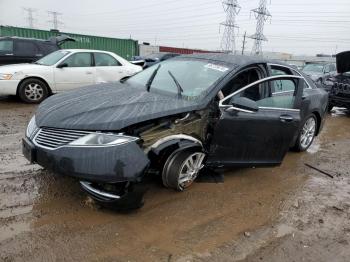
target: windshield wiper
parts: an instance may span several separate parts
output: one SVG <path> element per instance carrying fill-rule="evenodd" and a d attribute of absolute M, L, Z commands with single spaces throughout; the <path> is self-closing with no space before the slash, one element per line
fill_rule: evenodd
<path fill-rule="evenodd" d="M 178 97 L 182 97 L 182 94 L 183 90 L 180 84 L 175 77 L 171 72 L 169 69 L 168 72 L 171 77 L 174 81 L 177 87 L 178 95 Z"/>
<path fill-rule="evenodd" d="M 156 69 L 155 69 L 150 77 L 147 82 L 145 86 L 148 93 L 150 90 L 150 88 L 155 77 L 157 73 L 161 66 L 161 65 L 160 63 Z"/>

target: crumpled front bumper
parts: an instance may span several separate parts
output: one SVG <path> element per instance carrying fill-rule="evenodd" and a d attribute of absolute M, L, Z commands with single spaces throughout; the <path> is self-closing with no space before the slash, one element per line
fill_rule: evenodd
<path fill-rule="evenodd" d="M 148 158 L 141 148 L 134 142 L 113 146 L 102 147 L 70 146 L 63 146 L 53 150 L 47 149 L 37 146 L 29 138 L 23 138 L 23 153 L 28 160 L 57 173 L 74 177 L 84 181 L 103 183 L 134 182 L 140 182 L 150 162 Z"/>

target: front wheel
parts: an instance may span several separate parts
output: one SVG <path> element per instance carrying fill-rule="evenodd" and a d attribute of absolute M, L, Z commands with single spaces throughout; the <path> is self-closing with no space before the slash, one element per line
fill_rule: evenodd
<path fill-rule="evenodd" d="M 301 129 L 295 145 L 294 148 L 295 150 L 300 152 L 308 149 L 312 143 L 316 134 L 317 122 L 316 118 L 313 114 L 306 118 L 304 122 L 302 129 Z"/>
<path fill-rule="evenodd" d="M 39 103 L 45 99 L 48 95 L 48 88 L 46 84 L 42 81 L 38 79 L 32 78 L 31 78 L 24 80 L 20 85 L 18 90 L 18 94 L 22 101 L 26 102 L 27 103 Z"/>
<path fill-rule="evenodd" d="M 169 156 L 164 166 L 162 174 L 162 178 L 164 186 L 175 189 L 175 190 L 182 191 L 191 186 L 194 181 L 203 167 L 203 161 L 205 157 L 205 154 L 197 149 L 190 150 L 184 150 L 176 152 Z"/>

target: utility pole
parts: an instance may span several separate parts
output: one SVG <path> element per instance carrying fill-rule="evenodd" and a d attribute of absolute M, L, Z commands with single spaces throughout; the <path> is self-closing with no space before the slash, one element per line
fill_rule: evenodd
<path fill-rule="evenodd" d="M 249 38 L 255 39 L 254 44 L 252 51 L 252 54 L 257 55 L 262 55 L 262 41 L 267 41 L 267 39 L 264 35 L 263 32 L 264 28 L 264 24 L 271 15 L 269 11 L 268 11 L 266 7 L 267 3 L 267 0 L 260 0 L 259 3 L 259 7 L 255 9 L 251 10 L 253 12 L 255 17 L 257 21 L 256 28 L 256 33 Z"/>
<path fill-rule="evenodd" d="M 63 14 L 55 11 L 48 11 L 48 14 L 52 16 L 52 20 L 47 21 L 53 23 L 53 29 L 58 30 L 58 26 L 59 24 L 63 24 L 60 20 L 59 22 L 58 16 L 62 15 Z"/>
<path fill-rule="evenodd" d="M 246 30 L 243 37 L 242 50 L 242 55 L 244 55 L 246 40 Z"/>
<path fill-rule="evenodd" d="M 226 13 L 226 21 L 220 24 L 225 27 L 221 43 L 221 50 L 226 51 L 234 53 L 236 48 L 235 41 L 235 28 L 239 28 L 236 24 L 236 17 L 240 11 L 241 7 L 239 5 L 237 0 L 225 0 L 223 3 L 224 10 Z"/>
<path fill-rule="evenodd" d="M 33 14 L 36 10 L 32 8 L 23 8 L 24 11 L 27 12 L 27 16 L 26 19 L 28 23 L 28 27 L 30 28 L 34 28 L 34 20 L 35 20 L 33 16 Z"/>

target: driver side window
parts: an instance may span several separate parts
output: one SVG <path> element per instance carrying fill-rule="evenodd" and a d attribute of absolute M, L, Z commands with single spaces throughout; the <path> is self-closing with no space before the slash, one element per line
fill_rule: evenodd
<path fill-rule="evenodd" d="M 297 87 L 297 80 L 283 79 L 277 80 L 272 80 L 268 82 L 254 85 L 238 93 L 232 97 L 231 102 L 232 104 L 239 97 L 243 97 L 255 101 L 258 107 L 276 108 L 280 108 L 293 109 L 294 105 Z"/>
<path fill-rule="evenodd" d="M 91 54 L 89 53 L 75 53 L 68 57 L 63 63 L 68 65 L 66 66 L 68 67 L 91 67 Z"/>

